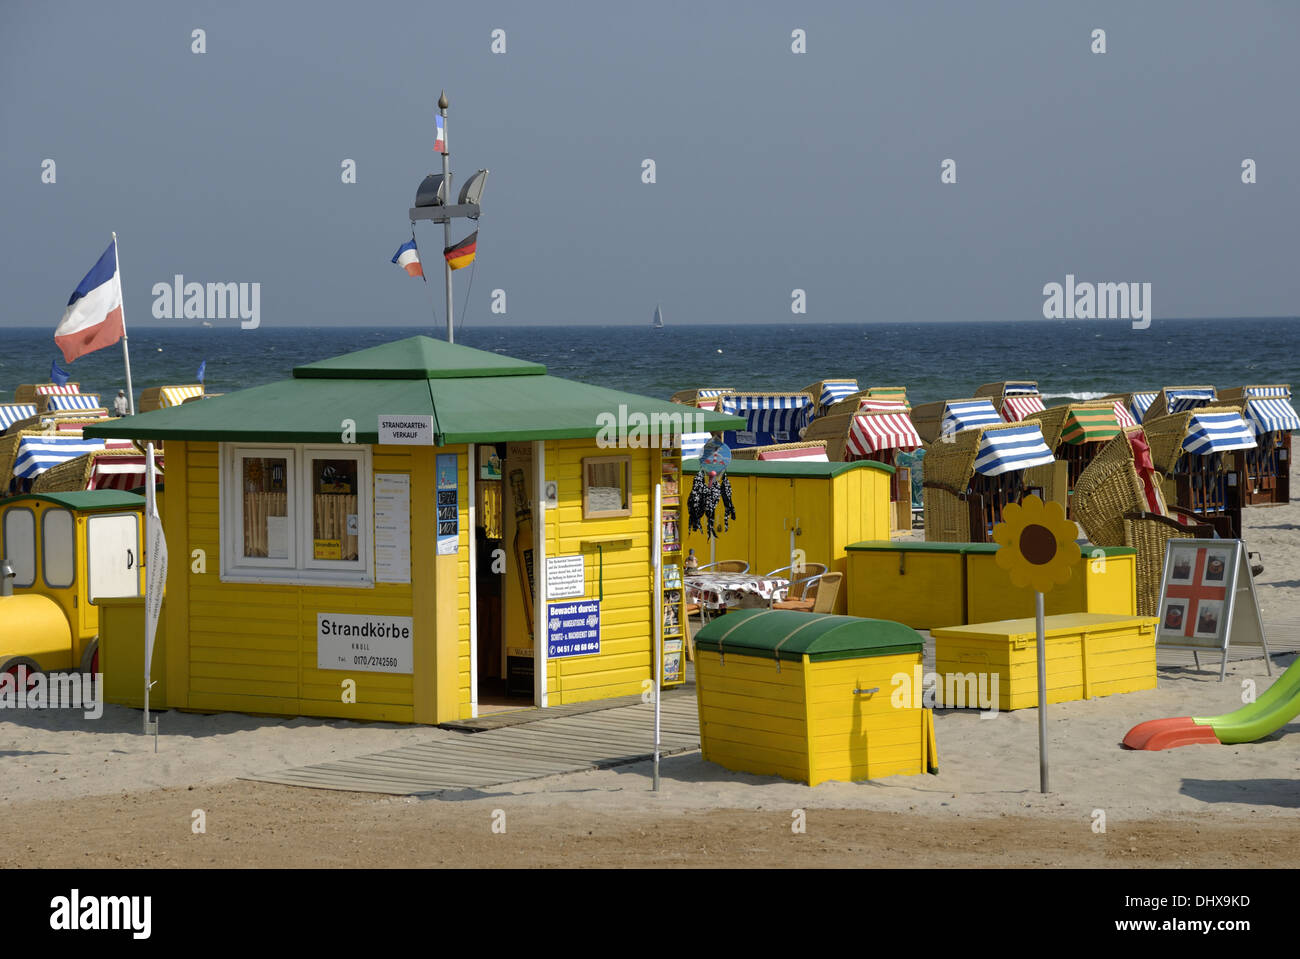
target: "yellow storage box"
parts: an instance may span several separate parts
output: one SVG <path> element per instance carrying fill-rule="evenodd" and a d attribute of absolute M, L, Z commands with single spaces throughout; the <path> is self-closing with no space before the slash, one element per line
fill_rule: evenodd
<path fill-rule="evenodd" d="M 1048 615 L 1075 613 L 1099 613 L 1130 617 L 1136 615 L 1136 551 L 1128 547 L 1101 548 L 1088 544 L 1080 547 L 1081 556 L 1068 581 L 1045 594 L 1045 610 Z M 1034 592 L 1013 586 L 1008 572 L 996 563 L 997 544 L 974 544 L 966 551 L 966 617 L 962 622 L 984 623 L 999 620 L 1034 616 Z"/>
<path fill-rule="evenodd" d="M 920 630 L 1033 616 L 1033 592 L 1012 586 L 1008 573 L 996 564 L 997 543 L 897 542 L 878 540 L 848 545 L 846 586 L 848 615 L 893 620 Z M 1092 613 L 1132 616 L 1136 614 L 1136 551 L 1127 547 L 1100 548 L 1088 544 L 1080 547 L 1080 558 L 1069 581 L 1046 595 L 1047 614 Z"/>
<path fill-rule="evenodd" d="M 99 600 L 101 629 L 100 650 L 100 669 L 104 676 L 102 698 L 106 703 L 142 708 L 144 704 L 143 680 L 143 664 L 145 637 L 144 596 L 107 599 Z M 151 677 L 155 683 L 150 692 L 150 709 L 164 709 L 167 701 L 166 670 L 167 658 L 165 603 L 158 622 L 151 666 Z"/>
<path fill-rule="evenodd" d="M 1045 629 L 1047 704 L 1156 688 L 1155 618 L 1087 613 L 1046 616 Z M 941 677 L 950 674 L 986 673 L 997 676 L 998 710 L 1037 707 L 1037 671 L 1036 630 L 1034 618 L 981 623 L 933 630 L 936 670 Z"/>
<path fill-rule="evenodd" d="M 966 553 L 980 544 L 935 542 L 897 542 L 877 540 L 857 543 L 847 546 L 847 611 L 849 615 L 895 621 L 919 630 L 966 623 Z"/>
<path fill-rule="evenodd" d="M 919 690 L 914 702 L 893 696 L 899 674 L 910 679 L 921 664 L 923 637 L 902 623 L 787 611 L 753 610 L 734 612 L 712 621 L 696 635 L 696 676 L 703 758 L 735 771 L 784 777 L 814 785 L 827 780 L 851 781 L 938 770 L 931 711 L 921 707 Z"/>
<path fill-rule="evenodd" d="M 890 532 L 890 487 L 894 468 L 874 461 L 836 463 L 733 460 L 727 470 L 737 516 L 726 532 L 721 532 L 721 506 L 717 515 L 719 534 L 715 544 L 715 561 L 740 560 L 748 562 L 752 572 L 760 574 L 792 565 L 794 550 L 802 551 L 803 562 L 825 564 L 830 572 L 846 572 L 846 549 L 849 544 L 866 539 L 888 539 Z M 701 565 L 711 562 L 711 544 L 703 532 L 687 533 L 685 547 L 693 549 Z M 683 462 L 684 481 L 690 483 L 699 468 L 697 459 Z M 833 612 L 845 613 L 847 603 L 841 590 Z"/>

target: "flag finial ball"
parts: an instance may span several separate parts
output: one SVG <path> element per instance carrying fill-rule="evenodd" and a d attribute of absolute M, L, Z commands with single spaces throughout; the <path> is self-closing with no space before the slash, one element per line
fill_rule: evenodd
<path fill-rule="evenodd" d="M 449 103 L 444 89 L 441 93 L 438 103 L 439 109 L 448 109 Z"/>

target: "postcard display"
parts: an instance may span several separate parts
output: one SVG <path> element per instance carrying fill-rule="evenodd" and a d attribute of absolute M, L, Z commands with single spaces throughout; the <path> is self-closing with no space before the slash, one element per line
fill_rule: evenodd
<path fill-rule="evenodd" d="M 659 532 L 662 554 L 662 574 L 660 604 L 662 647 L 662 686 L 680 686 L 685 680 L 684 654 L 686 621 L 683 565 L 681 448 L 661 448 L 661 528 Z"/>
<path fill-rule="evenodd" d="M 1261 646 L 1266 667 L 1271 676 L 1271 665 L 1259 606 L 1244 544 L 1238 540 L 1212 539 L 1169 540 L 1166 552 L 1158 611 L 1157 646 L 1191 649 L 1199 666 L 1199 650 L 1219 650 L 1222 656 L 1220 682 L 1225 678 L 1228 644 Z"/>

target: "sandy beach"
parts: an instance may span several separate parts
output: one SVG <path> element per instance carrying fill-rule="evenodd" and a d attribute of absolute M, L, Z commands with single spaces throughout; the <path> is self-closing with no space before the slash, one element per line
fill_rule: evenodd
<path fill-rule="evenodd" d="M 662 792 L 651 793 L 648 762 L 414 799 L 317 790 L 242 781 L 243 776 L 467 734 L 421 727 L 233 715 L 162 713 L 159 752 L 140 732 L 141 712 L 109 705 L 99 721 L 86 721 L 79 712 L 12 712 L 0 718 L 0 866 L 494 866 L 498 865 L 695 866 L 887 865 L 892 866 L 1288 866 L 1300 833 L 1300 721 L 1255 744 L 1195 746 L 1159 753 L 1129 752 L 1118 745 L 1128 728 L 1148 718 L 1226 713 L 1241 705 L 1243 680 L 1253 680 L 1262 693 L 1295 656 L 1276 654 L 1271 679 L 1261 658 L 1234 660 L 1222 684 L 1215 663 L 1198 672 L 1179 660 L 1161 666 L 1158 689 L 1054 706 L 1048 709 L 1052 793 L 1038 792 L 1037 711 L 1024 709 L 982 720 L 974 711 L 939 710 L 935 716 L 941 770 L 937 776 L 898 776 L 867 783 L 826 783 L 816 787 L 731 772 L 702 761 L 698 751 L 664 759 Z M 1267 564 L 1256 585 L 1270 638 L 1278 649 L 1294 649 L 1300 629 L 1300 503 L 1246 511 L 1246 542 Z M 191 830 L 195 810 L 204 810 L 206 833 Z M 796 810 L 805 810 L 806 832 L 793 832 Z M 493 832 L 501 810 L 507 830 Z"/>

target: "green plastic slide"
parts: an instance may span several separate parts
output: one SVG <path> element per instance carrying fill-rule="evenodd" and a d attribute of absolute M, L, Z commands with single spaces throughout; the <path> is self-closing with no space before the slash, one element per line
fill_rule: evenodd
<path fill-rule="evenodd" d="M 1193 717 L 1194 723 L 1211 726 L 1222 744 L 1235 744 L 1253 742 L 1273 733 L 1300 714 L 1300 658 L 1297 658 L 1268 690 L 1258 700 L 1231 713 L 1215 717 Z"/>

